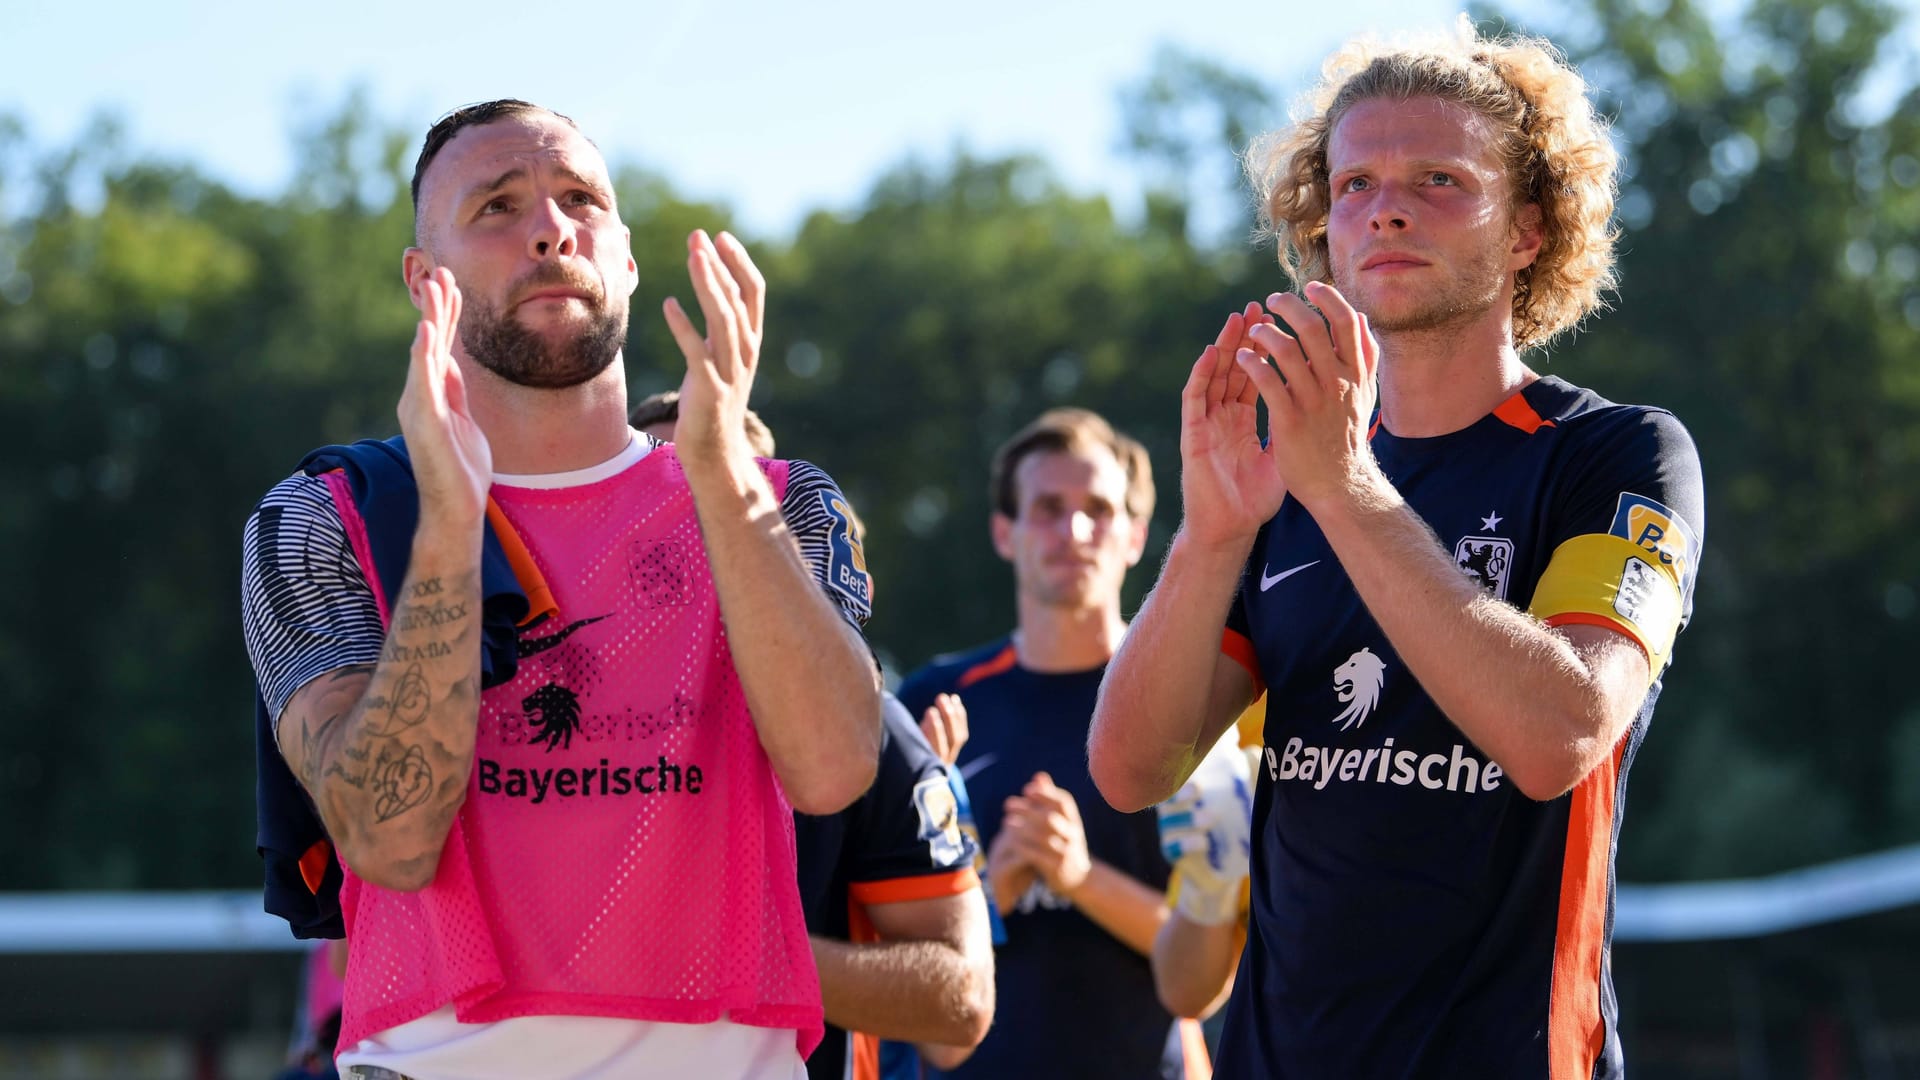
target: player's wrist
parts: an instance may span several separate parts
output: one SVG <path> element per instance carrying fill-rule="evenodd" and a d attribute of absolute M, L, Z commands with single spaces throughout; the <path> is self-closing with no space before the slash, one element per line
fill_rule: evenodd
<path fill-rule="evenodd" d="M 1207 521 L 1197 521 L 1190 516 L 1183 519 L 1172 542 L 1170 560 L 1174 552 L 1184 553 L 1190 560 L 1206 560 L 1232 564 L 1237 569 L 1243 565 L 1258 533 L 1258 523 L 1250 528 L 1240 528 Z"/>

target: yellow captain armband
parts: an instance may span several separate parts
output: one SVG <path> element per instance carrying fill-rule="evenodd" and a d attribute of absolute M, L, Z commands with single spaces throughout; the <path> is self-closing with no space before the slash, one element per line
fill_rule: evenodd
<path fill-rule="evenodd" d="M 1647 548 L 1613 534 L 1587 534 L 1567 540 L 1555 550 L 1536 587 L 1529 613 L 1551 626 L 1582 624 L 1607 626 L 1633 638 L 1648 655 L 1650 680 L 1661 675 L 1680 626 L 1683 602 L 1678 568 Z"/>

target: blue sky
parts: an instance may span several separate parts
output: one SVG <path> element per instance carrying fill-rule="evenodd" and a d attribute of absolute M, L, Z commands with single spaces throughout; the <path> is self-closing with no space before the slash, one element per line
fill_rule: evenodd
<path fill-rule="evenodd" d="M 23 117 L 36 144 L 65 144 L 100 109 L 120 113 L 137 148 L 190 160 L 247 192 L 277 192 L 289 179 L 291 134 L 300 123 L 335 111 L 353 85 L 365 86 L 380 118 L 416 133 L 453 105 L 500 96 L 523 96 L 571 114 L 616 163 L 630 160 L 666 173 L 685 194 L 728 201 L 753 231 L 787 232 L 808 209 L 856 204 L 878 172 L 912 153 L 940 158 L 961 142 L 979 152 L 1036 151 L 1049 158 L 1075 189 L 1110 191 L 1124 210 L 1138 197 L 1115 154 L 1119 131 L 1116 88 L 1146 71 L 1157 44 L 1176 43 L 1295 92 L 1328 50 L 1355 33 L 1445 27 L 1460 0 L 1350 0 L 1314 5 L 1183 0 L 1116 0 L 1100 5 L 994 0 L 937 6 L 863 0 L 774 3 L 763 0 L 647 0 L 624 4 L 514 4 L 485 0 L 450 5 L 167 3 L 9 1 L 0 34 L 8 43 L 0 70 L 0 110 Z M 1911 54 L 1920 39 L 1920 20 L 1910 17 L 1903 34 Z M 1509 5 L 1526 19 L 1535 4 Z"/>

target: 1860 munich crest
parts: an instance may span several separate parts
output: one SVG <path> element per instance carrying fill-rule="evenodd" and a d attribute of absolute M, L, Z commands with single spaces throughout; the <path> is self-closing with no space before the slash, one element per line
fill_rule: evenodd
<path fill-rule="evenodd" d="M 1507 599 L 1511 564 L 1514 552 L 1513 542 L 1507 538 L 1482 536 L 1466 536 L 1459 541 L 1454 552 L 1456 561 L 1462 571 L 1499 599 Z"/>

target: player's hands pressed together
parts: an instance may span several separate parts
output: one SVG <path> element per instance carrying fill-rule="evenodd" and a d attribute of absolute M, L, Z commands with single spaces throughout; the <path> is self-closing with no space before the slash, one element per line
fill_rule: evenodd
<path fill-rule="evenodd" d="M 1019 795 L 1006 799 L 1001 827 L 994 844 L 1007 843 L 1055 894 L 1068 899 L 1087 879 L 1093 867 L 1082 820 L 1074 796 L 1054 784 L 1047 772 L 1038 772 Z"/>
<path fill-rule="evenodd" d="M 418 486 L 423 518 L 476 524 L 484 517 L 492 473 L 492 458 L 488 440 L 470 413 L 464 376 L 451 354 L 462 307 L 461 293 L 450 270 L 439 267 L 419 286 L 422 316 L 412 345 L 408 376 L 396 411 Z"/>
<path fill-rule="evenodd" d="M 1336 289 L 1321 282 L 1308 282 L 1305 292 L 1318 311 L 1298 295 L 1277 292 L 1268 298 L 1268 308 L 1298 335 L 1291 338 L 1270 322 L 1251 325 L 1246 333 L 1253 345 L 1236 353 L 1236 367 L 1248 376 L 1269 411 L 1269 445 L 1264 455 L 1286 479 L 1288 490 L 1313 513 L 1326 501 L 1379 476 L 1368 442 L 1368 429 L 1376 401 L 1379 346 L 1364 315 L 1356 311 Z M 1262 353 L 1274 360 L 1272 367 L 1261 358 Z"/>
<path fill-rule="evenodd" d="M 1263 325 L 1271 328 L 1273 317 L 1251 302 L 1244 311 L 1230 314 L 1216 340 L 1202 351 L 1182 392 L 1181 454 L 1184 509 L 1183 531 L 1192 539 L 1209 547 L 1246 541 L 1278 510 L 1288 487 L 1273 457 L 1262 452 L 1257 431 L 1257 389 L 1246 371 L 1235 357 L 1254 344 L 1249 332 Z"/>
<path fill-rule="evenodd" d="M 675 442 L 687 457 L 752 456 L 743 431 L 747 403 L 757 369 L 763 329 L 765 282 L 740 241 L 723 231 L 716 242 L 702 229 L 689 236 L 688 270 L 707 330 L 703 338 L 677 300 L 669 297 L 662 305 L 666 321 L 687 362 L 688 370 L 681 388 Z"/>
<path fill-rule="evenodd" d="M 961 699 L 955 694 L 943 693 L 936 696 L 934 703 L 925 712 L 920 722 L 920 729 L 937 756 L 948 765 L 954 765 L 969 737 L 967 713 Z"/>

